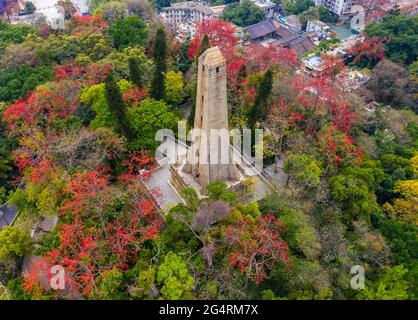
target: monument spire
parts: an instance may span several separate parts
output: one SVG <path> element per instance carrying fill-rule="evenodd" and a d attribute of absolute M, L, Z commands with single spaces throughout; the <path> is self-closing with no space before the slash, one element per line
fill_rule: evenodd
<path fill-rule="evenodd" d="M 198 78 L 196 100 L 196 107 L 194 123 L 194 132 L 197 133 L 192 140 L 192 147 L 189 151 L 187 161 L 183 168 L 183 172 L 193 175 L 203 187 L 212 182 L 223 180 L 234 180 L 238 179 L 238 175 L 236 167 L 233 162 L 229 139 L 227 99 L 226 82 L 226 62 L 223 55 L 217 46 L 208 49 L 199 57 L 198 64 Z"/>

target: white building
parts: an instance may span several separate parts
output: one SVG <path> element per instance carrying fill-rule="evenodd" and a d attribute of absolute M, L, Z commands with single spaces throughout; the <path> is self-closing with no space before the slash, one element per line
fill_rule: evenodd
<path fill-rule="evenodd" d="M 321 39 L 326 39 L 329 37 L 328 32 L 330 28 L 329 26 L 321 21 L 317 20 L 307 21 L 306 31 L 307 33 L 311 32 L 315 32 L 318 38 Z"/>
<path fill-rule="evenodd" d="M 176 38 L 179 42 L 185 42 L 191 40 L 195 37 L 196 31 L 194 24 L 187 23 L 183 23 L 178 25 L 177 28 L 176 33 L 177 31 Z"/>
<path fill-rule="evenodd" d="M 19 15 L 14 15 L 11 19 L 11 24 L 33 24 L 40 20 L 45 20 L 49 24 L 51 28 L 56 29 L 64 29 L 65 25 L 65 12 L 63 7 L 58 4 L 59 0 L 30 0 L 36 6 L 36 10 L 33 14 Z M 89 11 L 88 7 L 90 3 L 90 0 L 71 0 L 76 10 L 76 15 L 81 15 Z"/>
<path fill-rule="evenodd" d="M 276 5 L 270 0 L 252 0 L 256 5 L 265 11 L 266 17 L 267 18 L 269 18 L 273 16 L 274 8 Z"/>
<path fill-rule="evenodd" d="M 322 5 L 326 7 L 329 11 L 339 16 L 343 16 L 344 14 L 349 12 L 351 5 L 351 0 L 315 0 L 315 5 L 318 6 Z"/>
<path fill-rule="evenodd" d="M 166 7 L 161 10 L 160 14 L 160 18 L 163 23 L 173 32 L 177 32 L 180 27 L 185 24 L 189 24 L 193 25 L 197 22 L 207 19 L 212 19 L 215 15 L 214 11 L 208 6 L 199 2 L 191 1 L 184 2 L 174 3 L 169 7 Z"/>

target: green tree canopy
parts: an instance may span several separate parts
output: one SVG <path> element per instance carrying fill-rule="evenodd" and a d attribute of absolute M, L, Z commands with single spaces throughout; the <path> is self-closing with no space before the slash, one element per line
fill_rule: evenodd
<path fill-rule="evenodd" d="M 32 3 L 34 2 L 29 1 L 25 1 L 24 6 L 25 4 L 25 11 L 27 14 L 31 14 L 35 12 L 36 10 L 36 6 Z"/>
<path fill-rule="evenodd" d="M 251 0 L 244 0 L 228 4 L 222 13 L 222 19 L 229 21 L 239 26 L 244 27 L 257 23 L 261 21 L 265 18 L 265 12 Z"/>
<path fill-rule="evenodd" d="M 304 186 L 313 187 L 318 185 L 320 181 L 320 177 L 322 173 L 322 169 L 318 161 L 314 158 L 308 155 L 304 154 L 290 154 L 284 162 L 283 171 L 293 176 L 298 184 Z"/>
<path fill-rule="evenodd" d="M 333 199 L 339 204 L 343 211 L 346 220 L 349 221 L 353 218 L 360 217 L 369 218 L 371 214 L 380 212 L 381 211 L 376 202 L 376 198 L 373 192 L 369 190 L 367 182 L 352 175 L 347 175 L 341 174 L 332 177 L 330 180 L 330 188 Z"/>
<path fill-rule="evenodd" d="M 159 142 L 155 140 L 155 135 L 158 130 L 163 129 L 175 129 L 177 125 L 177 116 L 171 111 L 169 106 L 162 101 L 151 99 L 146 99 L 141 102 L 140 107 L 132 107 L 128 109 L 128 112 L 134 136 L 131 145 L 132 148 L 137 150 L 142 149 L 154 150 L 159 144 Z"/>
<path fill-rule="evenodd" d="M 170 71 L 166 73 L 165 82 L 166 99 L 167 103 L 171 105 L 179 105 L 184 99 L 184 87 L 183 76 L 181 72 Z"/>
<path fill-rule="evenodd" d="M 139 62 L 137 58 L 135 57 L 130 57 L 128 61 L 129 69 L 129 75 L 130 79 L 136 86 L 141 87 L 142 85 L 142 78 L 139 67 Z"/>
<path fill-rule="evenodd" d="M 222 181 L 219 181 L 208 184 L 206 187 L 207 192 L 210 200 L 214 201 L 217 200 L 223 200 L 228 202 L 232 202 L 236 200 L 237 196 L 234 192 L 228 190 L 228 187 L 226 183 Z"/>
<path fill-rule="evenodd" d="M 151 85 L 150 93 L 153 98 L 157 100 L 161 100 L 165 98 L 165 74 L 167 70 L 167 43 L 166 36 L 164 28 L 159 28 L 156 34 L 156 38 L 154 42 L 153 51 L 153 59 L 155 67 L 152 80 Z"/>
<path fill-rule="evenodd" d="M 136 46 L 134 45 L 142 46 L 146 43 L 148 34 L 147 26 L 142 19 L 136 16 L 131 16 L 123 18 L 117 18 L 115 22 L 109 29 L 109 33 L 112 37 L 114 45 L 118 50 L 120 50 L 130 46 Z"/>
<path fill-rule="evenodd" d="M 186 261 L 183 258 L 172 252 L 169 252 L 164 258 L 163 262 L 158 268 L 156 280 L 161 286 L 160 291 L 164 299 L 175 300 L 182 299 L 180 298 L 186 299 L 191 297 L 191 291 L 194 286 L 194 280 L 187 267 Z"/>
<path fill-rule="evenodd" d="M 90 122 L 90 127 L 95 129 L 100 128 L 117 128 L 116 119 L 112 115 L 106 98 L 105 83 L 94 85 L 82 91 L 80 95 L 80 101 L 85 104 L 92 109 L 95 113 L 95 118 Z M 129 89 L 133 87 L 132 83 L 126 80 L 122 80 L 117 83 L 119 88 L 122 93 Z"/>
<path fill-rule="evenodd" d="M 129 139 L 131 135 L 129 120 L 126 113 L 126 106 L 123 100 L 121 92 L 115 80 L 112 72 L 109 72 L 105 80 L 105 95 L 108 106 L 113 118 L 116 120 L 117 130 L 121 132 L 125 137 Z"/>
<path fill-rule="evenodd" d="M 415 31 L 418 30 L 418 16 L 409 16 L 389 14 L 384 17 L 381 22 L 367 25 L 364 32 L 369 36 L 372 37 L 376 36 L 388 40 L 385 44 L 385 53 L 388 58 L 402 65 L 409 65 L 417 59 L 418 55 L 418 33 Z"/>
<path fill-rule="evenodd" d="M 31 237 L 28 233 L 21 230 L 15 226 L 5 226 L 0 233 L 0 283 L 6 284 L 10 280 L 18 275 L 20 271 L 21 262 L 24 256 L 32 251 L 33 246 Z"/>
<path fill-rule="evenodd" d="M 365 288 L 364 290 L 360 290 L 357 296 L 358 299 L 365 300 L 405 300 L 409 298 L 408 289 L 409 286 L 407 281 L 404 278 L 408 271 L 403 265 L 397 265 L 399 266 L 392 267 L 386 270 L 384 274 L 380 275 L 378 279 L 374 282 L 366 281 Z"/>
<path fill-rule="evenodd" d="M 268 105 L 267 103 L 270 96 L 272 90 L 273 80 L 273 73 L 270 68 L 269 70 L 267 70 L 257 88 L 257 92 L 254 104 L 249 113 L 248 118 L 248 124 L 250 128 L 254 129 L 257 122 L 264 121 L 268 113 Z"/>
<path fill-rule="evenodd" d="M 311 7 L 314 7 L 315 5 L 314 1 L 310 0 L 286 0 L 282 2 L 284 10 L 285 10 L 288 15 L 297 15 L 307 10 Z"/>
<path fill-rule="evenodd" d="M 52 68 L 49 66 L 32 67 L 25 65 L 20 65 L 17 67 L 0 73 L 0 100 L 9 103 L 14 100 L 25 96 L 39 85 L 52 80 L 54 75 Z"/>
<path fill-rule="evenodd" d="M 32 250 L 32 240 L 30 236 L 27 232 L 21 231 L 18 227 L 12 226 L 5 226 L 0 233 L 0 262 L 3 262 L 9 259 L 21 258 Z"/>
<path fill-rule="evenodd" d="M 102 15 L 104 20 L 111 25 L 120 18 L 125 18 L 128 14 L 128 9 L 127 4 L 122 2 L 123 1 L 115 1 L 111 0 L 111 1 L 106 0 L 101 2 L 94 11 L 93 13 L 96 15 Z"/>
<path fill-rule="evenodd" d="M 97 290 L 97 294 L 100 300 L 122 300 L 126 298 L 123 285 L 124 279 L 124 275 L 122 271 L 116 269 L 112 269 L 105 272 L 100 276 Z"/>
<path fill-rule="evenodd" d="M 6 45 L 12 43 L 20 43 L 24 41 L 29 34 L 36 34 L 35 28 L 31 26 L 27 25 L 17 24 L 19 25 L 12 25 L 3 21 L 0 21 L 0 45 Z"/>

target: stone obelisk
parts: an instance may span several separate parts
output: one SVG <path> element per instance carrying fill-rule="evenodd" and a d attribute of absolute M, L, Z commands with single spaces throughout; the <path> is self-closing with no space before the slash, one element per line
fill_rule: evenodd
<path fill-rule="evenodd" d="M 192 140 L 192 147 L 189 151 L 187 161 L 183 168 L 183 172 L 190 174 L 197 178 L 201 186 L 204 187 L 208 184 L 217 181 L 237 180 L 238 176 L 237 169 L 233 162 L 232 154 L 229 141 L 229 136 L 220 135 L 212 139 L 211 135 L 228 132 L 227 88 L 226 87 L 226 63 L 223 55 L 217 46 L 208 49 L 199 57 L 198 64 L 198 77 L 194 125 L 194 129 L 200 129 L 204 134 L 197 135 Z"/>

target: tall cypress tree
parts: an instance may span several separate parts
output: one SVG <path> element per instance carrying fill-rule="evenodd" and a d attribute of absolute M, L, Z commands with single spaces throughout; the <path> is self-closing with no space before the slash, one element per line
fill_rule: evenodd
<path fill-rule="evenodd" d="M 264 121 L 266 119 L 268 112 L 268 106 L 267 102 L 272 90 L 273 80 L 273 73 L 270 69 L 265 73 L 263 78 L 258 86 L 254 105 L 251 110 L 249 114 L 248 124 L 251 129 L 255 129 L 255 124 L 260 121 Z"/>
<path fill-rule="evenodd" d="M 129 141 L 132 137 L 131 135 L 129 123 L 126 113 L 125 107 L 126 107 L 121 94 L 120 90 L 115 80 L 112 72 L 109 72 L 105 80 L 105 94 L 106 98 L 111 114 L 115 117 L 117 128 Z"/>
<path fill-rule="evenodd" d="M 157 31 L 153 49 L 153 59 L 155 67 L 153 77 L 151 84 L 151 89 L 150 91 L 151 97 L 157 100 L 163 100 L 165 97 L 165 74 L 167 70 L 167 45 L 166 36 L 164 28 L 159 28 Z"/>
<path fill-rule="evenodd" d="M 140 74 L 138 59 L 134 57 L 130 57 L 128 61 L 129 69 L 129 73 L 130 79 L 136 86 L 141 87 L 142 85 L 142 81 L 141 72 Z"/>

